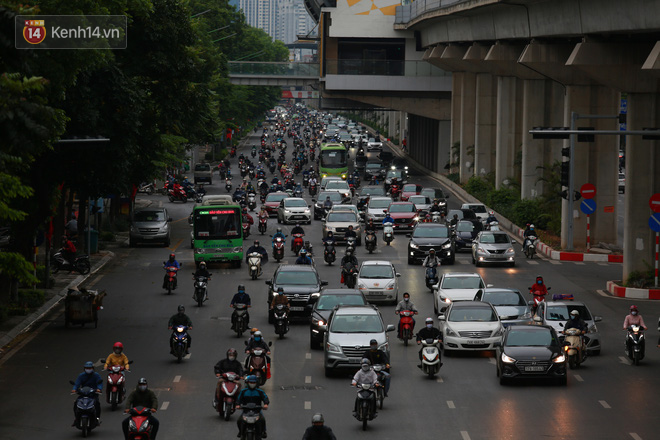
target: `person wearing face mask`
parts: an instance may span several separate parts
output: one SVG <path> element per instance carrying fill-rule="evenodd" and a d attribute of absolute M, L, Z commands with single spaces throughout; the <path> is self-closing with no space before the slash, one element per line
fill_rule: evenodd
<path fill-rule="evenodd" d="M 251 375 L 246 378 L 247 387 L 240 392 L 236 400 L 236 409 L 239 409 L 241 405 L 245 405 L 251 403 L 256 404 L 261 406 L 263 402 L 263 409 L 267 409 L 269 404 L 269 399 L 265 392 L 262 389 L 258 388 L 257 377 L 253 375 Z M 261 416 L 257 422 L 260 426 L 261 436 L 263 438 L 267 438 L 266 425 L 265 417 L 261 411 Z M 238 417 L 237 424 L 239 431 L 237 437 L 241 437 L 242 425 L 242 417 Z"/>
<path fill-rule="evenodd" d="M 169 320 L 168 325 L 168 329 L 172 330 L 175 327 L 182 325 L 188 327 L 188 348 L 192 347 L 191 346 L 191 335 L 189 330 L 192 330 L 192 322 L 189 317 L 185 313 L 185 308 L 183 305 L 179 305 L 177 314 L 173 315 Z M 170 337 L 170 344 L 171 354 L 173 354 L 172 342 L 174 338 Z M 185 354 L 189 354 L 188 349 Z"/>
<path fill-rule="evenodd" d="M 214 408 L 219 400 L 221 386 L 224 381 L 223 374 L 230 372 L 235 373 L 239 378 L 244 376 L 244 370 L 242 365 L 237 359 L 237 349 L 231 348 L 226 353 L 227 357 L 215 364 L 214 369 L 215 374 L 218 379 L 214 402 Z M 238 383 L 238 389 L 240 393 L 240 383 Z"/>
<path fill-rule="evenodd" d="M 398 303 L 395 310 L 395 314 L 399 315 L 401 311 L 408 310 L 414 312 L 415 315 L 418 314 L 418 310 L 416 308 L 414 304 L 410 299 L 410 295 L 407 291 L 403 295 L 403 300 Z M 400 322 L 397 330 L 400 335 Z M 413 319 L 413 330 L 415 324 L 414 317 Z"/>
<path fill-rule="evenodd" d="M 263 337 L 261 332 L 257 330 L 249 341 L 244 352 L 248 355 L 245 361 L 245 368 L 248 369 L 250 362 L 250 354 L 253 349 L 258 348 L 263 349 L 266 354 L 267 370 L 267 378 L 270 379 L 271 375 L 270 370 L 271 364 L 271 360 L 269 356 L 271 354 L 269 345 L 264 341 Z"/>
<path fill-rule="evenodd" d="M 127 372 L 129 369 L 129 361 L 127 357 L 123 352 L 123 344 L 120 342 L 116 342 L 113 346 L 113 351 L 106 359 L 104 367 L 105 371 L 113 366 L 117 365 L 122 366 Z"/>
<path fill-rule="evenodd" d="M 361 368 L 357 371 L 352 380 L 351 386 L 356 386 L 362 384 L 370 384 L 378 386 L 378 382 L 376 374 L 371 367 L 371 362 L 367 359 L 362 359 L 361 364 Z M 375 392 L 372 404 L 372 412 L 375 416 L 376 412 L 376 405 Z M 357 408 L 358 400 L 356 396 L 353 414 L 354 418 L 357 413 Z"/>
<path fill-rule="evenodd" d="M 100 425 L 100 420 L 101 410 L 100 403 L 98 396 L 102 391 L 103 381 L 100 375 L 94 371 L 94 366 L 91 361 L 87 361 L 84 365 L 84 372 L 77 377 L 71 392 L 74 394 L 81 388 L 88 387 L 92 388 L 96 390 L 95 399 L 95 405 L 97 421 Z M 78 426 L 79 420 L 79 416 L 77 410 L 77 402 L 75 402 L 73 407 L 76 418 L 71 426 Z"/>
<path fill-rule="evenodd" d="M 433 326 L 433 320 L 431 317 L 427 317 L 425 323 L 425 327 L 419 330 L 416 337 L 416 341 L 419 346 L 422 340 L 431 339 L 437 339 L 442 341 L 442 335 L 441 331 Z M 419 357 L 420 363 L 418 364 L 418 368 L 422 367 L 421 360 L 422 362 L 422 354 L 423 346 L 419 351 Z M 439 365 L 440 367 L 443 365 L 441 361 Z M 438 352 L 439 357 L 441 352 Z"/>
<path fill-rule="evenodd" d="M 632 305 L 630 308 L 630 313 L 625 317 L 623 325 L 623 330 L 627 330 L 630 326 L 635 325 L 639 325 L 643 330 L 647 330 L 647 328 L 642 317 L 639 313 L 636 305 Z"/>
<path fill-rule="evenodd" d="M 548 290 L 546 286 L 542 277 L 537 275 L 535 283 L 530 288 L 531 291 L 534 296 L 540 296 L 544 297 L 548 292 Z"/>
<path fill-rule="evenodd" d="M 320 413 L 316 413 L 312 418 L 312 426 L 307 428 L 303 436 L 302 440 L 336 440 L 336 437 L 330 427 L 324 425 L 324 416 Z"/>
<path fill-rule="evenodd" d="M 154 392 L 149 389 L 146 378 L 140 378 L 135 390 L 130 394 L 126 402 L 125 413 L 129 413 L 132 408 L 140 407 L 149 408 L 151 412 L 148 417 L 149 424 L 152 426 L 150 438 L 151 440 L 155 440 L 159 426 L 159 422 L 152 414 L 155 413 L 158 407 L 158 400 Z M 122 423 L 122 429 L 126 440 L 128 440 L 128 428 L 131 417 L 127 417 Z"/>
<path fill-rule="evenodd" d="M 378 348 L 378 344 L 375 338 L 370 341 L 370 347 L 364 353 L 362 357 L 369 360 L 371 363 L 371 365 L 383 365 L 384 367 L 383 373 L 385 378 L 384 391 L 385 397 L 388 397 L 388 393 L 390 386 L 391 380 L 391 376 L 389 372 L 390 368 L 389 359 L 386 353 Z"/>

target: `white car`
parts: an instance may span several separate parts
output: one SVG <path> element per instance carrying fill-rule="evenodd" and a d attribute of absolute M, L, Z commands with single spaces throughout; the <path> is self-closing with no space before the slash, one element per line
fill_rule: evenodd
<path fill-rule="evenodd" d="M 474 351 L 495 350 L 496 343 L 501 343 L 504 330 L 496 310 L 490 303 L 478 301 L 453 302 L 448 308 L 445 314 L 439 315 L 440 327 L 443 337 L 443 351 L 446 357 L 450 351 Z"/>
<path fill-rule="evenodd" d="M 303 198 L 287 197 L 281 201 L 277 211 L 277 217 L 278 223 L 282 223 L 286 224 L 290 222 L 311 224 L 311 216 L 312 216 L 310 207 Z"/>
<path fill-rule="evenodd" d="M 382 222 L 385 217 L 385 212 L 393 201 L 391 197 L 370 197 L 369 203 L 368 203 L 365 216 L 367 223 L 372 218 L 376 227 L 382 227 Z"/>
<path fill-rule="evenodd" d="M 434 310 L 436 314 L 440 311 L 444 311 L 451 303 L 458 301 L 470 301 L 474 299 L 479 290 L 487 287 L 482 278 L 478 273 L 470 273 L 450 272 L 442 275 L 438 283 L 433 286 L 434 291 Z"/>
<path fill-rule="evenodd" d="M 367 300 L 371 302 L 387 302 L 393 304 L 398 303 L 398 281 L 397 279 L 400 275 L 389 261 L 375 260 L 369 260 L 363 262 L 360 268 L 357 281 L 357 287 L 364 295 Z"/>
<path fill-rule="evenodd" d="M 325 218 L 323 226 L 323 238 L 327 237 L 328 232 L 332 232 L 336 241 L 341 241 L 345 240 L 345 235 L 348 230 L 349 226 L 353 226 L 353 230 L 356 234 L 356 244 L 357 246 L 361 245 L 361 227 L 359 215 L 351 211 L 344 211 L 332 209 Z"/>
<path fill-rule="evenodd" d="M 469 209 L 473 211 L 476 215 L 479 220 L 483 223 L 485 223 L 488 217 L 488 212 L 485 205 L 480 203 L 466 203 L 461 206 L 461 209 Z"/>
<path fill-rule="evenodd" d="M 382 142 L 374 140 L 376 139 L 374 138 L 369 138 L 367 142 L 367 152 L 372 151 L 382 151 L 383 147 Z"/>
<path fill-rule="evenodd" d="M 330 212 L 348 211 L 353 212 L 359 217 L 360 216 L 360 212 L 358 209 L 355 205 L 342 204 L 340 205 L 333 205 Z"/>
<path fill-rule="evenodd" d="M 329 182 L 334 181 L 340 181 L 342 180 L 341 177 L 335 176 L 327 176 L 322 178 L 320 186 L 320 190 L 323 191 L 325 187 Z"/>
<path fill-rule="evenodd" d="M 331 180 L 326 183 L 325 187 L 321 188 L 325 191 L 336 191 L 342 194 L 343 198 L 351 198 L 352 195 L 349 184 L 347 182 L 340 179 L 341 180 Z"/>

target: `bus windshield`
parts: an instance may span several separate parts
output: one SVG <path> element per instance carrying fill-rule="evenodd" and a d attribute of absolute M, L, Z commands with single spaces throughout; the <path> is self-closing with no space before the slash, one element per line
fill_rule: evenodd
<path fill-rule="evenodd" d="M 241 234 L 241 230 L 240 211 L 236 208 L 211 208 L 197 210 L 195 214 L 194 228 L 195 240 L 208 240 L 233 239 L 240 238 Z"/>
<path fill-rule="evenodd" d="M 346 151 L 338 150 L 327 150 L 321 152 L 320 158 L 322 167 L 331 168 L 337 168 L 346 167 L 347 163 L 346 156 Z"/>

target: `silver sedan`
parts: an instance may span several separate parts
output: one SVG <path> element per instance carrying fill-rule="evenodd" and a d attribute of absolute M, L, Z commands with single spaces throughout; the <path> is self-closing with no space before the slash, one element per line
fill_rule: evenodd
<path fill-rule="evenodd" d="M 474 240 L 472 246 L 472 261 L 477 267 L 485 263 L 498 263 L 507 264 L 512 267 L 515 266 L 515 253 L 511 239 L 506 232 L 500 231 L 481 231 Z"/>

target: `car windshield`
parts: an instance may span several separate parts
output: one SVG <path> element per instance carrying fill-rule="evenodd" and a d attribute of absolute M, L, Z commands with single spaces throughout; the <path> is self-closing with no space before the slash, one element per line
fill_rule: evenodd
<path fill-rule="evenodd" d="M 585 305 L 561 304 L 563 305 L 555 305 L 547 307 L 546 316 L 547 321 L 567 321 L 570 317 L 570 312 L 574 310 L 578 311 L 582 320 L 592 320 L 591 315 Z"/>
<path fill-rule="evenodd" d="M 394 273 L 393 268 L 389 265 L 363 265 L 361 270 L 359 274 L 359 278 L 370 279 L 390 279 L 394 278 Z"/>
<path fill-rule="evenodd" d="M 285 198 L 289 197 L 288 196 L 287 194 L 269 194 L 266 198 L 266 202 L 279 202 Z"/>
<path fill-rule="evenodd" d="M 553 336 L 551 331 L 548 329 L 537 330 L 539 329 L 515 329 L 510 330 L 506 338 L 505 346 L 556 346 L 558 343 Z"/>
<path fill-rule="evenodd" d="M 381 333 L 384 331 L 382 322 L 378 315 L 370 314 L 368 315 L 338 315 L 334 317 L 330 331 L 336 333 Z"/>
<path fill-rule="evenodd" d="M 441 190 L 437 190 L 432 188 L 423 188 L 420 194 L 429 196 L 429 197 L 433 199 L 438 198 L 444 198 Z"/>
<path fill-rule="evenodd" d="M 163 211 L 137 211 L 134 215 L 134 222 L 162 222 L 166 220 L 165 215 Z"/>
<path fill-rule="evenodd" d="M 275 283 L 279 285 L 318 285 L 318 281 L 315 273 L 310 271 L 280 271 L 276 278 Z"/>
<path fill-rule="evenodd" d="M 396 178 L 401 179 L 403 175 L 403 172 L 399 170 L 389 170 L 386 177 L 389 178 Z"/>
<path fill-rule="evenodd" d="M 496 315 L 490 307 L 456 307 L 451 310 L 447 321 L 454 322 L 491 322 L 499 320 Z"/>
<path fill-rule="evenodd" d="M 364 299 L 362 295 L 353 294 L 349 295 L 343 295 L 330 294 L 326 295 L 321 295 L 317 302 L 316 310 L 332 310 L 335 306 L 340 305 L 362 305 L 366 304 Z"/>
<path fill-rule="evenodd" d="M 357 221 L 355 214 L 351 212 L 330 212 L 327 216 L 326 222 L 343 222 L 356 223 Z"/>
<path fill-rule="evenodd" d="M 408 200 L 416 205 L 420 205 L 429 204 L 431 203 L 429 199 L 425 196 L 417 195 L 419 196 L 411 196 Z"/>
<path fill-rule="evenodd" d="M 497 292 L 488 292 L 484 293 L 482 300 L 490 303 L 495 306 L 525 306 L 526 304 L 525 300 L 518 292 L 510 291 L 499 291 Z"/>
<path fill-rule="evenodd" d="M 407 184 L 403 186 L 403 191 L 406 192 L 417 192 L 417 186 L 414 184 Z"/>
<path fill-rule="evenodd" d="M 418 227 L 414 230 L 413 234 L 413 238 L 449 238 L 449 228 L 439 225 L 435 227 Z"/>
<path fill-rule="evenodd" d="M 476 213 L 487 213 L 486 209 L 484 205 L 467 205 L 466 207 Z"/>
<path fill-rule="evenodd" d="M 454 215 L 457 215 L 458 219 L 463 219 L 464 216 L 462 211 L 458 210 L 450 210 L 447 216 L 447 219 L 453 219 Z"/>
<path fill-rule="evenodd" d="M 327 192 L 321 193 L 318 200 L 322 203 L 326 200 L 327 197 L 330 197 L 330 200 L 334 202 L 339 202 L 343 199 L 342 198 L 341 194 L 335 191 L 331 191 L 333 192 Z"/>
<path fill-rule="evenodd" d="M 504 234 L 482 234 L 481 239 L 480 237 L 480 242 L 486 244 L 506 244 L 510 243 L 508 235 Z"/>
<path fill-rule="evenodd" d="M 241 225 L 239 208 L 233 208 L 219 209 L 210 208 L 206 209 L 196 209 L 194 219 L 194 236 L 196 240 L 212 240 L 235 239 L 240 238 Z"/>
<path fill-rule="evenodd" d="M 329 181 L 325 188 L 329 190 L 338 190 L 340 189 L 345 190 L 349 189 L 349 187 L 347 183 L 343 181 Z"/>
<path fill-rule="evenodd" d="M 196 164 L 195 167 L 195 171 L 210 171 L 210 165 L 208 164 Z"/>
<path fill-rule="evenodd" d="M 294 200 L 289 200 L 285 201 L 285 206 L 288 207 L 307 207 L 307 204 L 305 200 L 299 199 L 292 199 Z"/>
<path fill-rule="evenodd" d="M 374 138 L 370 138 L 369 137 L 368 142 L 373 143 L 375 143 L 376 142 Z"/>
<path fill-rule="evenodd" d="M 389 211 L 393 213 L 399 213 L 414 212 L 414 205 L 410 203 L 411 204 L 391 204 L 389 207 Z"/>
<path fill-rule="evenodd" d="M 371 162 L 369 162 L 366 164 L 366 168 L 371 169 L 379 169 L 383 166 L 379 163 Z"/>
<path fill-rule="evenodd" d="M 457 231 L 460 232 L 471 232 L 474 230 L 474 226 L 472 222 L 464 222 L 462 221 L 457 224 Z"/>
<path fill-rule="evenodd" d="M 442 289 L 475 289 L 484 288 L 484 285 L 480 277 L 473 276 L 469 277 L 464 277 L 456 276 L 454 277 L 444 277 L 442 284 Z"/>
<path fill-rule="evenodd" d="M 383 196 L 385 195 L 385 191 L 383 187 L 379 187 L 373 186 L 375 187 L 366 187 L 361 190 L 360 195 L 363 196 L 371 195 L 372 196 Z"/>
<path fill-rule="evenodd" d="M 388 208 L 392 202 L 391 203 L 391 199 L 371 199 L 368 206 L 375 209 L 382 208 Z"/>

